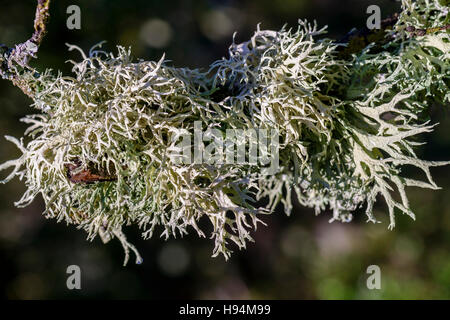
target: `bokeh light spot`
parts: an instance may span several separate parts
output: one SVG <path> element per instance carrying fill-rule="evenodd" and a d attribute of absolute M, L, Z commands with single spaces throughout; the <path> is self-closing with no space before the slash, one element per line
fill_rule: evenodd
<path fill-rule="evenodd" d="M 173 34 L 171 26 L 167 22 L 163 20 L 154 18 L 149 20 L 141 27 L 140 34 L 140 39 L 148 46 L 154 48 L 163 48 L 167 46 L 170 42 L 172 38 L 172 34 Z"/>

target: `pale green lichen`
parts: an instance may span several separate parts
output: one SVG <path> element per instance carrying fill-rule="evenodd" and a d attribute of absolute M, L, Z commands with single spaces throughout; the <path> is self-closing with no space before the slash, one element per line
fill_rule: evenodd
<path fill-rule="evenodd" d="M 49 71 L 39 75 L 23 74 L 30 87 L 37 88 L 33 106 L 42 112 L 24 119 L 30 126 L 25 135 L 32 138 L 28 143 L 7 136 L 21 151 L 23 156 L 0 166 L 0 171 L 12 166 L 13 170 L 3 183 L 17 176 L 25 181 L 28 189 L 16 205 L 25 207 L 40 193 L 46 204 L 45 216 L 76 225 L 87 231 L 91 240 L 98 234 L 105 241 L 117 236 L 126 250 L 126 263 L 129 249 L 139 255 L 122 233 L 122 226 L 133 224 L 140 226 L 144 238 L 150 238 L 159 224 L 163 237 L 182 236 L 192 228 L 201 236 L 206 236 L 197 224 L 200 219 L 210 220 L 215 245 L 213 255 L 223 254 L 227 259 L 231 252 L 228 245 L 230 240 L 243 249 L 251 239 L 250 233 L 261 221 L 257 215 L 271 213 L 281 200 L 288 215 L 292 209 L 291 192 L 293 188 L 301 205 L 314 208 L 317 214 L 329 208 L 333 211 L 332 220 L 349 221 L 353 210 L 365 205 L 368 219 L 374 223 L 373 205 L 380 193 L 388 205 L 391 229 L 395 224 L 394 212 L 396 208 L 414 218 L 405 191 L 406 186 L 438 189 L 430 174 L 430 167 L 447 164 L 417 159 L 413 149 L 418 143 L 412 138 L 419 134 L 432 131 L 433 126 L 419 116 L 433 100 L 449 104 L 449 33 L 444 32 L 412 38 L 403 30 L 405 25 L 427 28 L 448 24 L 448 8 L 436 1 L 405 1 L 399 20 L 389 36 L 396 35 L 380 52 L 373 53 L 371 44 L 350 59 L 338 58 L 339 44 L 322 37 L 325 30 L 301 21 L 297 31 L 283 29 L 279 32 L 258 30 L 249 42 L 231 45 L 229 58 L 217 61 L 206 71 L 170 67 L 162 58 L 159 62 L 133 61 L 129 50 L 119 47 L 116 55 L 94 48 L 73 67 L 74 77 L 55 76 Z M 279 171 L 272 175 L 263 174 L 261 167 L 244 164 L 179 164 L 169 156 L 169 151 L 177 148 L 175 138 L 193 131 L 195 121 L 201 121 L 203 128 L 230 129 L 270 129 L 279 133 Z M 73 183 L 68 179 L 66 165 L 79 161 L 83 169 L 94 168 L 118 179 L 90 184 Z M 401 175 L 403 166 L 414 166 L 425 172 L 427 179 L 421 182 Z M 255 201 L 263 198 L 270 199 L 264 208 L 255 207 Z M 401 203 L 393 199 L 394 185 L 400 194 Z"/>

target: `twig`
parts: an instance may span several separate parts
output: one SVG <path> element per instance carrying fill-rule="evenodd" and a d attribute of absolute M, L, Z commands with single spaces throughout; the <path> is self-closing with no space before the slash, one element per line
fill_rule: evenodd
<path fill-rule="evenodd" d="M 36 58 L 39 47 L 46 33 L 46 28 L 49 18 L 49 12 L 50 0 L 37 0 L 37 4 L 34 23 L 34 32 L 30 39 L 17 45 L 13 48 L 9 48 L 4 45 L 0 45 L 0 76 L 4 79 L 11 80 L 15 86 L 19 87 L 26 95 L 33 97 L 34 93 L 34 89 L 22 78 L 21 72 L 35 72 L 28 65 L 31 58 Z"/>
<path fill-rule="evenodd" d="M 416 28 L 413 26 L 409 26 L 404 29 L 412 35 L 410 36 L 423 36 L 429 34 L 435 33 L 441 31 L 450 30 L 450 24 L 447 24 L 447 25 L 440 27 L 431 28 L 425 29 L 420 29 Z"/>
<path fill-rule="evenodd" d="M 49 14 L 49 10 L 50 0 L 38 0 L 38 4 L 36 10 L 35 16 L 34 27 L 35 30 L 31 39 L 38 47 L 46 33 L 46 25 L 48 22 L 50 16 Z"/>
<path fill-rule="evenodd" d="M 383 45 L 387 44 L 390 40 L 390 38 L 386 36 L 386 31 L 391 30 L 398 21 L 399 15 L 400 14 L 396 13 L 380 22 L 380 29 L 375 29 L 371 30 L 366 27 L 359 29 L 354 29 L 347 34 L 338 43 L 345 46 L 338 47 L 339 57 L 343 59 L 348 59 L 353 54 L 359 52 L 371 43 L 375 43 L 374 51 L 382 49 Z M 444 25 L 446 26 L 424 29 L 420 29 L 413 26 L 409 26 L 404 29 L 404 31 L 408 32 L 410 37 L 422 36 L 439 32 L 441 31 L 450 30 L 450 24 Z"/>

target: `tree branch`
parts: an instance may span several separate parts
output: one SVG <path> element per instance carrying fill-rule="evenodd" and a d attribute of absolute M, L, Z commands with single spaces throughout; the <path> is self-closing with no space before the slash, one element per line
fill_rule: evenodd
<path fill-rule="evenodd" d="M 377 50 L 382 50 L 383 45 L 387 44 L 390 40 L 390 38 L 386 36 L 386 31 L 392 30 L 395 25 L 398 21 L 399 17 L 399 13 L 394 13 L 393 15 L 381 21 L 380 25 L 380 29 L 369 29 L 366 27 L 359 29 L 355 28 L 348 33 L 339 41 L 337 43 L 345 45 L 337 48 L 339 52 L 339 57 L 343 59 L 349 59 L 352 54 L 360 52 L 371 43 L 375 44 L 373 53 Z M 414 26 L 407 26 L 403 29 L 408 33 L 410 37 L 416 37 L 436 33 L 441 31 L 450 30 L 450 24 L 448 24 L 440 27 L 424 29 L 415 28 Z"/>
<path fill-rule="evenodd" d="M 31 73 L 32 75 L 36 72 L 31 68 L 28 65 L 31 58 L 36 58 L 39 47 L 46 33 L 46 28 L 49 18 L 49 12 L 50 0 L 37 0 L 37 4 L 34 23 L 34 32 L 30 39 L 17 45 L 13 48 L 9 48 L 4 45 L 0 45 L 0 76 L 4 79 L 12 81 L 14 85 L 20 88 L 28 96 L 33 97 L 34 93 L 34 89 L 23 78 L 23 73 Z"/>
<path fill-rule="evenodd" d="M 34 25 L 35 32 L 33 34 L 31 39 L 35 44 L 39 46 L 42 40 L 46 33 L 46 25 L 48 22 L 50 16 L 49 14 L 49 10 L 50 0 L 37 0 L 38 4 L 36 9 Z"/>

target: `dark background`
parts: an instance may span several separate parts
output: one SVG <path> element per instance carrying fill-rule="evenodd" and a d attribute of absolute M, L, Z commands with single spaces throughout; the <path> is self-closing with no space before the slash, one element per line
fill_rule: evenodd
<path fill-rule="evenodd" d="M 444 189 L 433 191 L 410 188 L 408 192 L 417 221 L 398 214 L 396 230 L 388 232 L 387 209 L 381 200 L 376 209 L 376 214 L 383 224 L 366 224 L 363 213 L 359 212 L 350 224 L 328 223 L 330 212 L 315 217 L 313 211 L 297 205 L 289 218 L 280 211 L 263 219 L 269 226 L 260 226 L 254 236 L 256 243 L 249 245 L 247 250 L 235 253 L 227 263 L 222 257 L 211 258 L 213 243 L 208 239 L 199 239 L 193 234 L 182 239 L 165 241 L 157 236 L 147 241 L 141 240 L 137 228 L 131 227 L 125 230 L 130 241 L 138 247 L 144 259 L 144 264 L 122 267 L 123 252 L 119 241 L 115 240 L 105 245 L 98 239 L 87 243 L 85 232 L 42 218 L 43 204 L 41 198 L 25 209 L 16 209 L 12 203 L 19 199 L 26 187 L 17 179 L 0 187 L 0 294 L 7 299 L 92 298 L 152 299 L 157 298 L 287 299 L 396 298 L 450 299 L 450 166 L 433 169 L 436 182 Z M 195 68 L 207 67 L 213 61 L 227 55 L 233 32 L 237 31 L 237 42 L 248 40 L 260 21 L 263 29 L 280 29 L 285 23 L 295 28 L 299 18 L 317 19 L 319 26 L 329 25 L 329 37 L 340 38 L 352 28 L 364 26 L 367 18 L 366 7 L 378 3 L 384 17 L 399 10 L 399 4 L 393 1 L 330 0 L 192 1 L 121 0 L 69 1 L 52 2 L 49 32 L 39 51 L 39 59 L 33 63 L 40 69 L 50 68 L 70 74 L 69 59 L 80 60 L 77 52 L 68 52 L 65 43 L 75 44 L 86 50 L 103 39 L 108 41 L 104 48 L 113 51 L 116 44 L 131 46 L 135 57 L 158 61 L 164 52 L 174 65 Z M 0 0 L 0 43 L 12 46 L 29 38 L 32 32 L 35 1 Z M 22 136 L 26 126 L 18 120 L 25 115 L 34 112 L 29 106 L 31 101 L 8 82 L 0 80 L 0 135 Z M 432 120 L 441 123 L 434 132 L 423 137 L 429 143 L 418 151 L 421 158 L 432 160 L 450 160 L 450 115 L 441 107 L 432 108 Z M 73 264 L 79 265 L 82 273 L 82 289 L 70 291 L 66 286 L 66 267 Z M 68 30 L 66 26 L 66 7 L 75 3 L 81 7 L 81 30 Z M 367 266 L 380 265 L 382 278 L 382 290 L 367 290 Z M 0 162 L 17 157 L 19 153 L 13 144 L 0 138 Z"/>

